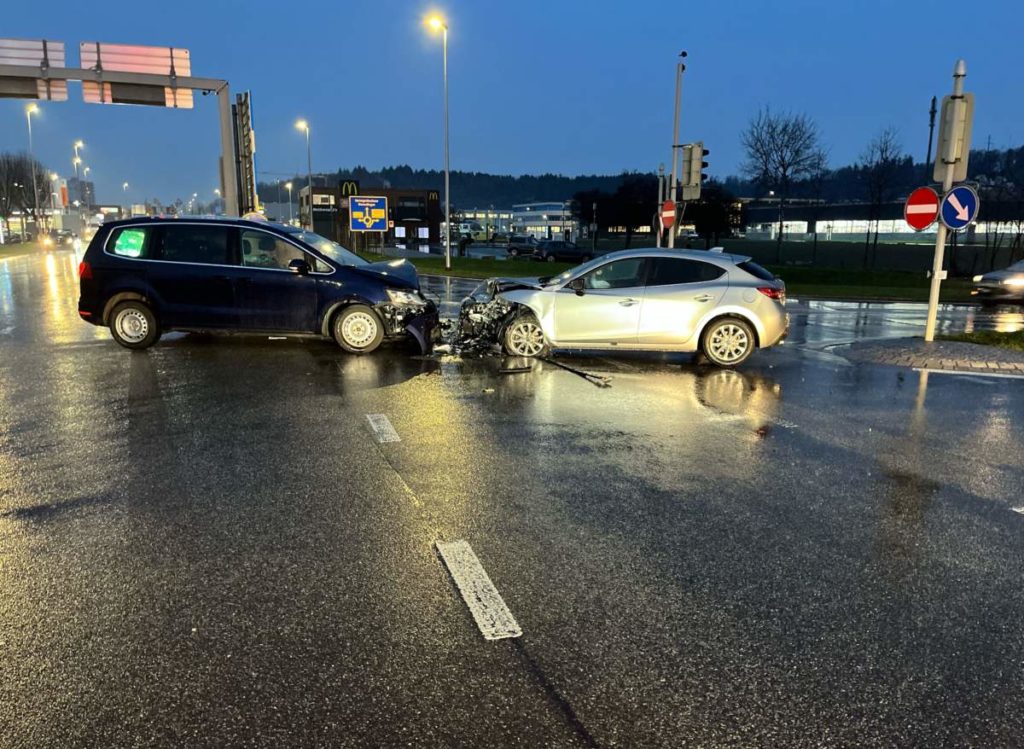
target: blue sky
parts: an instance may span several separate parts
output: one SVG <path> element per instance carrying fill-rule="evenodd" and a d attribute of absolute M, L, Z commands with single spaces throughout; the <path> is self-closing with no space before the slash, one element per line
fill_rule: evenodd
<path fill-rule="evenodd" d="M 832 3 L 795 0 L 717 2 L 566 0 L 447 0 L 434 4 L 417 0 L 306 2 L 108 2 L 88 4 L 60 2 L 7 4 L 0 37 L 62 39 L 76 61 L 79 41 L 185 46 L 191 51 L 193 75 L 228 78 L 234 90 L 252 90 L 257 138 L 257 167 L 263 179 L 305 170 L 305 146 L 293 123 L 300 115 L 311 122 L 314 171 L 361 164 L 370 168 L 400 163 L 427 168 L 442 164 L 441 41 L 426 31 L 421 20 L 431 8 L 445 12 L 450 26 L 452 168 L 503 173 L 604 173 L 655 168 L 667 158 L 671 135 L 674 64 L 679 49 L 687 49 L 681 140 L 705 140 L 713 175 L 735 173 L 742 159 L 739 134 L 760 105 L 806 112 L 818 122 L 834 166 L 854 160 L 874 133 L 892 124 L 915 159 L 925 157 L 928 99 L 948 92 L 954 59 L 962 55 L 968 62 L 967 89 L 976 93 L 975 145 L 1009 146 L 1024 143 L 1024 49 L 1019 42 L 1024 6 L 1019 0 L 905 2 L 865 0 Z M 68 103 L 44 103 L 34 128 L 37 155 L 53 170 L 69 172 L 72 141 L 82 137 L 100 200 L 119 203 L 121 182 L 129 181 L 133 199 L 211 194 L 217 184 L 217 115 L 214 97 L 198 98 L 195 111 L 85 105 L 75 83 Z M 24 149 L 26 133 L 22 102 L 0 99 L 0 149 Z"/>

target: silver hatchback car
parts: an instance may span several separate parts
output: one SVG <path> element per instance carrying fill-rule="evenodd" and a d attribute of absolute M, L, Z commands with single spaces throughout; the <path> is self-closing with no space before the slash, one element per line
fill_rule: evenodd
<path fill-rule="evenodd" d="M 548 279 L 491 279 L 479 287 L 463 304 L 461 325 L 464 334 L 489 334 L 498 339 L 509 354 L 529 357 L 541 355 L 551 348 L 687 352 L 701 351 L 713 364 L 732 368 L 746 360 L 756 348 L 772 347 L 784 338 L 788 328 L 784 283 L 747 257 L 715 252 L 645 249 L 609 253 Z"/>

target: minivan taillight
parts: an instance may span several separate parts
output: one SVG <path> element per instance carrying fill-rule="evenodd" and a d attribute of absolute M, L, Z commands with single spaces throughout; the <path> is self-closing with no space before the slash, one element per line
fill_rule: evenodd
<path fill-rule="evenodd" d="M 82 261 L 79 266 L 79 276 L 81 280 L 92 280 L 93 277 L 91 267 L 88 262 Z"/>
<path fill-rule="evenodd" d="M 784 290 L 773 287 L 758 287 L 758 291 L 772 299 L 778 300 L 784 302 L 785 300 L 785 294 Z"/>

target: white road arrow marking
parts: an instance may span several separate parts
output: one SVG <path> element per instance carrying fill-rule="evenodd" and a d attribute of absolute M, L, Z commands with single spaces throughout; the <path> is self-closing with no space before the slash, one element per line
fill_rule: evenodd
<path fill-rule="evenodd" d="M 969 210 L 960 203 L 955 193 L 950 193 L 947 199 L 956 212 L 957 219 L 961 221 L 969 221 Z"/>

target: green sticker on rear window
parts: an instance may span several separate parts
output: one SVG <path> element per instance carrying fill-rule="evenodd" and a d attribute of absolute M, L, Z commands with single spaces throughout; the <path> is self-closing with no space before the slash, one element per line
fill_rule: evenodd
<path fill-rule="evenodd" d="M 136 258 L 141 256 L 145 241 L 146 233 L 146 229 L 123 229 L 117 237 L 113 250 L 114 253 L 119 255 Z"/>

